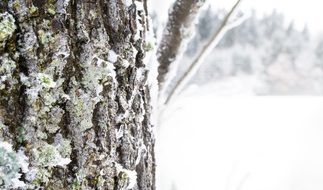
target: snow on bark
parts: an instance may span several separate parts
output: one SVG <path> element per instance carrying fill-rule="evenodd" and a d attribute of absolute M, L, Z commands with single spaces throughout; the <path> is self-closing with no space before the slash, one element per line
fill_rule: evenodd
<path fill-rule="evenodd" d="M 28 171 L 28 162 L 27 158 L 21 150 L 17 152 L 16 152 L 12 149 L 12 145 L 7 142 L 2 142 L 0 141 L 0 177 L 1 189 L 23 188 L 25 188 L 26 184 L 22 181 L 20 179 L 23 172 L 25 175 Z M 22 173 L 19 171 L 21 170 Z"/>
<path fill-rule="evenodd" d="M 48 188 L 53 189 L 131 189 L 135 190 L 155 189 L 154 175 L 155 167 L 153 126 L 151 120 L 153 94 L 150 86 L 154 79 L 148 75 L 151 66 L 145 56 L 147 49 L 146 37 L 149 33 L 147 19 L 146 1 L 138 1 L 98 0 L 88 0 L 80 1 L 60 0 L 44 1 L 10 0 L 0 3 L 1 18 L 0 25 L 0 143 L 6 142 L 12 146 L 12 154 L 21 149 L 28 160 L 28 172 L 22 175 L 18 164 L 12 178 L 21 175 L 22 189 Z M 6 184 L 14 188 L 11 178 Z M 9 163 L 17 164 L 16 159 Z M 0 182 L 4 177 L 0 175 Z M 124 187 L 125 182 L 130 183 Z M 2 189 L 4 183 L 0 183 Z"/>

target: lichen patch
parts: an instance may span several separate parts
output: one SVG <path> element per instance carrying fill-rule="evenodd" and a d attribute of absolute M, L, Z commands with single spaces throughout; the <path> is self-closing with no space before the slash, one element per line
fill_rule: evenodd
<path fill-rule="evenodd" d="M 7 12 L 0 14 L 0 46 L 3 47 L 5 46 L 7 40 L 12 36 L 16 29 L 15 20 L 13 16 Z"/>

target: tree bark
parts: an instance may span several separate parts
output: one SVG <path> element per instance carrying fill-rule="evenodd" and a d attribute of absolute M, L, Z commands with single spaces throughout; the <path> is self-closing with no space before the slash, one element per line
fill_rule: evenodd
<path fill-rule="evenodd" d="M 193 23 L 197 16 L 200 9 L 204 4 L 206 0 L 176 0 L 172 6 L 169 11 L 168 20 L 165 28 L 163 34 L 162 38 L 157 51 L 157 58 L 159 63 L 158 72 L 158 79 L 160 90 L 164 90 L 165 87 L 167 87 L 170 80 L 168 75 L 170 71 L 171 66 L 185 50 L 185 46 L 191 36 L 191 30 Z"/>
<path fill-rule="evenodd" d="M 147 64 L 144 60 L 145 52 L 145 37 L 148 29 L 146 0 L 138 1 L 114 0 L 5 0 L 0 2 L 0 167 L 0 189 L 106 189 L 110 190 L 123 189 L 155 189 L 155 176 L 154 139 L 151 119 L 152 107 Z"/>

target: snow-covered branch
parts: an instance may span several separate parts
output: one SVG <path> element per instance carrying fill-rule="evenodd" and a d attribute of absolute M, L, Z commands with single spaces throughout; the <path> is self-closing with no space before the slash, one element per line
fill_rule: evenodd
<path fill-rule="evenodd" d="M 157 52 L 157 58 L 159 63 L 158 74 L 158 80 L 161 91 L 166 83 L 171 64 L 181 55 L 181 49 L 184 49 L 186 41 L 191 36 L 190 32 L 190 28 L 191 28 L 199 10 L 202 6 L 206 0 L 176 0 L 169 11 L 169 15 L 167 24 L 164 30 L 162 38 L 159 46 Z"/>
<path fill-rule="evenodd" d="M 230 24 L 230 20 L 233 14 L 237 9 L 238 5 L 240 4 L 242 0 L 237 0 L 237 1 L 225 17 L 218 29 L 213 35 L 210 39 L 202 48 L 202 49 L 195 60 L 192 63 L 188 69 L 184 74 L 179 80 L 169 95 L 165 102 L 165 105 L 169 104 L 169 103 L 184 87 L 187 83 L 197 71 L 206 58 L 218 44 L 220 41 L 229 30 L 236 27 L 246 20 L 247 16 L 243 16 L 234 21 L 233 20 Z"/>

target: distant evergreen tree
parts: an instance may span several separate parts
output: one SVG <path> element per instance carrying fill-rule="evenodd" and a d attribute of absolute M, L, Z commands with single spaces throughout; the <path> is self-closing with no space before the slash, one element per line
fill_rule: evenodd
<path fill-rule="evenodd" d="M 214 51 L 207 59 L 205 64 L 202 65 L 197 74 L 192 80 L 193 83 L 202 84 L 210 82 L 215 82 L 225 78 L 240 75 L 248 75 L 255 74 L 261 77 L 268 86 L 273 86 L 265 93 L 272 93 L 277 94 L 291 92 L 301 92 L 302 88 L 311 90 L 309 86 L 315 84 L 311 80 L 310 72 L 303 71 L 304 63 L 306 68 L 317 67 L 323 70 L 323 38 L 317 42 L 317 39 L 311 39 L 308 27 L 306 26 L 301 30 L 296 29 L 293 21 L 286 24 L 284 15 L 275 11 L 258 19 L 255 11 L 252 11 L 249 18 L 239 26 L 227 32 Z M 201 13 L 199 23 L 197 27 L 196 35 L 189 45 L 189 48 L 184 59 L 185 64 L 189 64 L 200 48 L 215 31 L 221 21 L 220 18 L 224 11 L 215 11 L 209 6 L 205 11 Z M 291 80 L 287 77 L 281 76 L 281 72 L 288 72 L 288 75 L 299 81 L 282 81 L 285 80 Z M 299 83 L 303 85 L 295 85 L 295 83 Z M 282 86 L 283 83 L 288 86 Z M 321 91 L 323 92 L 323 86 Z"/>
<path fill-rule="evenodd" d="M 317 60 L 316 63 L 319 67 L 323 68 L 323 39 L 321 39 L 318 43 L 315 49 L 315 53 L 316 59 Z"/>

